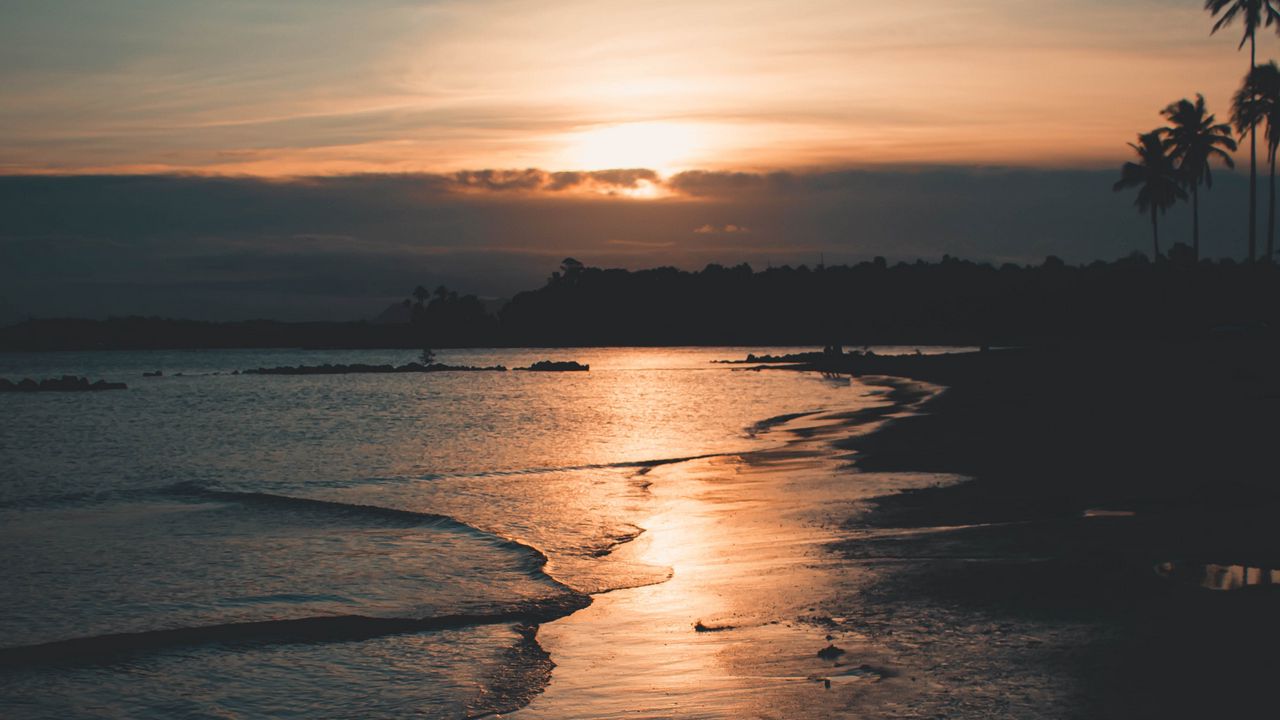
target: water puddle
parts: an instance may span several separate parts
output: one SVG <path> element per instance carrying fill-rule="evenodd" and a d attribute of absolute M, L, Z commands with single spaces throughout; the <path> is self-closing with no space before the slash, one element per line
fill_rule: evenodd
<path fill-rule="evenodd" d="M 1276 569 L 1242 565 L 1166 562 L 1155 566 L 1155 572 L 1160 576 L 1177 583 L 1195 585 L 1212 590 L 1224 591 L 1245 589 L 1251 587 L 1280 586 L 1280 570 Z"/>

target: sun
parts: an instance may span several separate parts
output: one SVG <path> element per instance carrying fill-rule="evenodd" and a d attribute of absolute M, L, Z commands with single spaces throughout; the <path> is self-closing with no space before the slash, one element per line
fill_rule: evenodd
<path fill-rule="evenodd" d="M 687 168 L 703 144 L 702 134 L 695 125 L 664 122 L 639 122 L 612 125 L 575 132 L 567 135 L 560 165 L 566 169 L 585 170 L 599 170 L 629 168 L 648 168 L 665 175 Z"/>

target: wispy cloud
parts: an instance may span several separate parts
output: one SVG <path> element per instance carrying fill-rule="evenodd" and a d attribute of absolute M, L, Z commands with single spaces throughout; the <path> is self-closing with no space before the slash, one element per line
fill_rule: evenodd
<path fill-rule="evenodd" d="M 733 224 L 726 224 L 718 226 L 711 224 L 704 224 L 692 230 L 695 234 L 706 235 L 732 234 L 745 233 L 750 232 L 749 228 Z"/>

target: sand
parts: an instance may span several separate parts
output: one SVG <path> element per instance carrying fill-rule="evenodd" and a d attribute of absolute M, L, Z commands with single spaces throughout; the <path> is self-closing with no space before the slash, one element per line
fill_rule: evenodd
<path fill-rule="evenodd" d="M 957 477 L 928 473 L 858 474 L 849 468 L 847 454 L 834 448 L 831 441 L 871 430 L 886 412 L 904 408 L 900 402 L 883 401 L 853 421 L 848 416 L 822 414 L 791 419 L 770 431 L 769 439 L 783 441 L 776 449 L 737 456 L 705 459 L 655 468 L 642 478 L 652 496 L 653 515 L 638 523 L 646 532 L 616 550 L 611 560 L 672 568 L 667 582 L 597 595 L 591 607 L 542 627 L 537 638 L 556 664 L 548 689 L 518 716 L 527 718 L 694 717 L 717 718 L 830 716 L 856 706 L 860 697 L 881 694 L 881 684 L 904 682 L 891 659 L 857 632 L 833 628 L 828 610 L 866 580 L 861 573 L 847 573 L 836 542 L 846 535 L 841 525 L 873 496 L 958 481 Z M 819 653 L 833 645 L 843 653 Z"/>
<path fill-rule="evenodd" d="M 776 451 L 657 467 L 645 478 L 656 507 L 637 540 L 618 547 L 615 560 L 672 568 L 668 582 L 599 595 L 591 607 L 541 628 L 538 639 L 556 665 L 547 690 L 518 715 L 531 718 L 1064 717 L 1207 717 L 1231 713 L 1272 714 L 1280 599 L 1268 583 L 1280 562 L 1275 461 L 1278 422 L 1273 344 L 1214 339 L 1206 342 L 1098 353 L 1068 350 L 977 353 L 962 357 L 857 360 L 846 368 L 887 389 L 884 404 L 858 414 L 799 417 L 772 430 L 788 444 Z"/>

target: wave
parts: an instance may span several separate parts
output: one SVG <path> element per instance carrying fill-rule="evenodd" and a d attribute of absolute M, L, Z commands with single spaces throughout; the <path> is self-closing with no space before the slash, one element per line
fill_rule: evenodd
<path fill-rule="evenodd" d="M 591 596 L 570 591 L 554 599 L 523 603 L 489 612 L 449 614 L 422 618 L 388 618 L 359 615 L 342 615 L 232 623 L 82 637 L 32 645 L 0 648 L 0 669 L 15 670 L 44 665 L 97 664 L 107 663 L 131 656 L 184 648 L 205 647 L 241 648 L 283 644 L 351 642 L 391 635 L 447 630 L 479 625 L 508 624 L 536 625 L 558 619 L 590 605 Z"/>
<path fill-rule="evenodd" d="M 748 437 L 754 437 L 759 434 L 797 419 L 819 414 L 824 411 L 818 410 L 778 415 L 764 419 L 753 424 L 746 429 Z"/>
<path fill-rule="evenodd" d="M 607 536 L 603 545 L 592 549 L 588 554 L 593 557 L 600 558 L 610 555 L 622 545 L 633 541 L 642 535 L 646 529 L 626 522 L 625 529 L 619 529 Z"/>
<path fill-rule="evenodd" d="M 262 509 L 309 513 L 365 520 L 372 520 L 404 527 L 416 527 L 425 526 L 436 527 L 447 526 L 459 529 L 475 529 L 445 515 L 368 505 L 348 503 L 255 491 L 240 491 L 212 488 L 194 483 L 182 482 L 163 488 L 161 492 L 168 495 L 214 501 L 231 502 L 258 507 Z"/>
<path fill-rule="evenodd" d="M 372 521 L 404 528 L 424 527 L 444 529 L 483 538 L 500 548 L 518 553 L 526 559 L 524 570 L 558 586 L 568 588 L 544 571 L 549 560 L 545 553 L 534 546 L 480 529 L 447 515 L 368 505 L 251 491 L 235 491 L 205 487 L 192 483 L 178 483 L 165 489 L 166 494 L 223 502 L 230 502 L 267 510 L 294 513 L 311 513 L 324 518 L 352 519 L 362 522 Z"/>
<path fill-rule="evenodd" d="M 260 505 L 310 503 L 312 508 L 317 510 L 327 502 L 265 492 L 224 490 L 205 486 L 193 481 L 184 481 L 176 483 L 117 489 L 73 491 L 61 493 L 41 493 L 0 499 L 0 511 L 42 510 L 144 501 L 158 496 L 196 498 L 218 501 L 235 501 Z M 532 475 L 600 469 L 633 468 L 646 469 L 695 460 L 732 455 L 734 453 L 712 453 L 684 457 L 520 469 L 379 476 L 307 482 L 307 487 L 330 489 L 424 481 Z M 401 520 L 412 526 L 433 522 L 448 523 L 452 518 L 424 513 L 346 504 L 347 508 L 357 508 L 372 511 L 386 521 Z M 347 511 L 353 515 L 361 513 Z"/>
<path fill-rule="evenodd" d="M 412 479 L 421 480 L 455 479 L 519 476 L 602 469 L 651 468 L 667 465 L 712 458 L 733 456 L 740 453 L 730 452 L 719 452 L 680 457 L 574 465 L 567 466 L 469 472 L 415 475 Z"/>
<path fill-rule="evenodd" d="M 591 604 L 591 595 L 570 587 L 547 572 L 548 556 L 533 546 L 477 528 L 448 515 L 263 492 L 229 490 L 187 482 L 147 490 L 148 494 L 211 502 L 232 503 L 270 512 L 280 512 L 407 528 L 423 527 L 438 528 L 481 536 L 498 546 L 516 551 L 525 561 L 524 569 L 555 586 L 560 592 L 551 599 L 496 606 L 491 610 L 462 612 L 425 617 L 380 617 L 351 614 L 225 623 L 79 637 L 0 649 L 0 669 L 12 670 L 44 665 L 107 663 L 119 658 L 191 647 L 237 647 L 300 643 L 351 642 L 391 635 L 457 629 L 475 625 L 518 624 L 534 626 L 564 617 Z M 429 477 L 500 477 L 580 470 L 632 468 L 644 471 L 660 466 L 713 458 L 738 456 L 742 452 L 717 452 L 677 457 L 541 468 L 433 476 Z M 604 557 L 642 534 L 645 529 L 629 524 L 606 538 L 607 543 L 591 552 L 592 557 Z M 813 411 L 775 416 L 751 425 L 752 434 L 821 412 Z M 669 569 L 661 579 L 647 578 L 636 585 L 658 583 L 670 577 Z M 72 502 L 86 498 L 69 496 L 61 499 Z M 597 593 L 617 588 L 598 588 Z"/>
<path fill-rule="evenodd" d="M 0 500 L 0 510 L 33 510 L 139 500 L 158 495 L 179 496 L 199 496 L 211 500 L 227 500 L 266 505 L 274 502 L 299 503 L 314 503 L 313 508 L 325 504 L 374 511 L 386 520 L 402 519 L 418 526 L 426 522 L 457 523 L 452 518 L 423 513 L 324 501 L 260 492 L 220 490 L 203 486 L 193 482 L 180 482 L 175 484 L 116 490 L 71 492 L 59 494 L 40 494 Z M 480 478 L 494 478 L 581 471 L 635 468 L 644 473 L 661 466 L 714 458 L 738 456 L 751 450 L 726 451 L 676 457 L 534 468 L 415 474 L 402 476 L 376 476 L 308 483 L 309 487 L 343 488 L 382 483 Z M 794 419 L 814 414 L 816 411 L 777 416 L 758 422 L 747 428 L 747 437 L 753 437 L 759 432 Z"/>
<path fill-rule="evenodd" d="M 378 617 L 356 614 L 250 621 L 89 636 L 0 649 L 0 669 L 18 669 L 32 666 L 110 662 L 118 658 L 190 647 L 214 646 L 239 647 L 278 644 L 358 641 L 389 635 L 455 629 L 469 626 L 506 623 L 535 625 L 557 619 L 591 604 L 590 596 L 566 585 L 546 572 L 548 558 L 541 550 L 521 542 L 483 531 L 447 515 L 258 492 L 244 492 L 206 487 L 186 481 L 160 489 L 162 495 L 193 500 L 232 503 L 270 512 L 311 514 L 326 520 L 353 520 L 363 525 L 371 522 L 403 528 L 436 528 L 476 535 L 519 558 L 517 567 L 556 589 L 554 597 L 502 605 L 498 600 L 490 610 L 461 612 L 425 617 Z"/>

